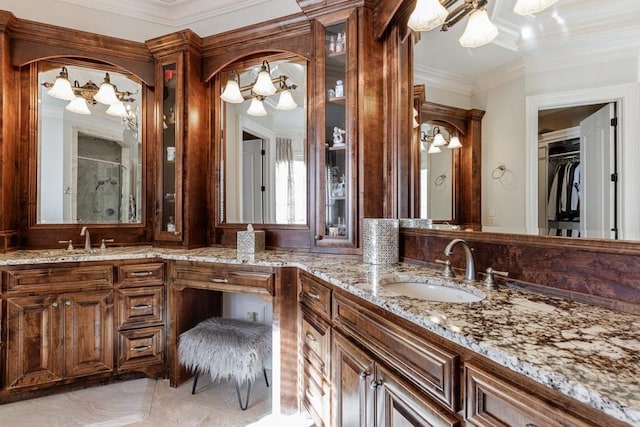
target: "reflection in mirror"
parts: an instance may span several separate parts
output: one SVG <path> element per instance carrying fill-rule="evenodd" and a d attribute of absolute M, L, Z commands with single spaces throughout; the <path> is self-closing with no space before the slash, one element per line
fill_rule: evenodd
<path fill-rule="evenodd" d="M 306 90 L 307 86 L 306 61 L 279 60 L 238 71 L 238 77 L 231 73 L 223 77 L 223 81 L 231 80 L 233 86 L 237 85 L 241 93 L 228 95 L 227 89 L 223 92 L 224 136 L 224 161 L 222 187 L 224 194 L 224 222 L 232 223 L 307 224 Z M 262 68 L 266 68 L 276 86 L 276 91 L 271 95 L 256 96 L 251 88 Z M 294 106 L 286 93 L 291 95 Z"/>
<path fill-rule="evenodd" d="M 426 84 L 426 101 L 465 109 L 476 108 L 488 112 L 482 121 L 483 150 L 478 172 L 482 182 L 482 229 L 490 232 L 569 235 L 568 230 L 549 227 L 546 210 L 539 201 L 549 197 L 540 197 L 539 169 L 543 177 L 548 170 L 539 168 L 538 111 L 543 116 L 549 109 L 615 103 L 618 123 L 615 133 L 618 156 L 616 163 L 618 178 L 617 200 L 612 209 L 618 213 L 590 232 L 572 229 L 571 238 L 579 231 L 581 237 L 616 238 L 610 229 L 617 228 L 619 239 L 634 240 L 640 239 L 640 201 L 630 183 L 640 182 L 640 169 L 636 166 L 640 158 L 640 149 L 637 145 L 638 89 L 638 57 L 640 8 L 631 0 L 604 2 L 596 0 L 562 1 L 533 16 L 522 17 L 512 12 L 516 0 L 506 0 L 501 2 L 489 2 L 487 8 L 494 23 L 500 27 L 500 35 L 493 42 L 475 50 L 461 48 L 457 40 L 463 29 L 456 27 L 447 32 L 434 31 L 422 32 L 414 51 L 414 84 Z M 500 165 L 507 165 L 509 179 L 491 179 L 491 173 Z M 605 178 L 592 185 L 610 186 L 610 172 L 600 174 Z M 595 175 L 582 169 L 582 178 L 599 175 L 596 168 Z M 574 224 L 551 224 L 557 225 L 582 226 Z M 553 219 L 563 221 L 560 216 Z"/>
<path fill-rule="evenodd" d="M 420 218 L 430 219 L 434 221 L 452 221 L 453 217 L 453 150 L 460 147 L 454 146 L 457 138 L 452 140 L 448 128 L 433 122 L 427 122 L 421 124 L 420 155 Z"/>
<path fill-rule="evenodd" d="M 42 224 L 69 223 L 141 223 L 142 172 L 142 136 L 138 126 L 142 92 L 140 83 L 121 73 L 73 65 L 64 66 L 42 61 L 39 65 L 38 79 L 39 83 L 38 132 L 37 222 Z M 104 98 L 99 85 L 107 80 L 115 90 L 106 95 L 112 98 Z M 57 91 L 59 80 L 67 80 L 72 86 L 66 86 L 66 93 Z M 102 101 L 95 101 L 94 94 Z"/>

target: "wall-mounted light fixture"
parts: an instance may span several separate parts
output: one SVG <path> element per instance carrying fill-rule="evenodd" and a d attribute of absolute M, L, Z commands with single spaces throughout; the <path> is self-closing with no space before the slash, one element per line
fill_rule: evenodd
<path fill-rule="evenodd" d="M 266 110 L 263 103 L 267 97 L 275 94 L 280 93 L 279 100 L 275 108 L 279 110 L 294 110 L 297 106 L 292 96 L 291 91 L 297 88 L 295 84 L 287 85 L 288 76 L 283 75 L 272 78 L 269 63 L 265 60 L 262 64 L 261 68 L 255 80 L 250 84 L 243 86 L 240 85 L 240 78 L 237 72 L 233 71 L 231 76 L 227 82 L 221 96 L 222 100 L 229 103 L 241 103 L 247 100 L 252 100 L 247 114 L 255 116 L 263 116 L 267 114 Z"/>
<path fill-rule="evenodd" d="M 408 27 L 415 31 L 429 31 L 438 27 L 444 32 L 468 15 L 467 25 L 459 41 L 461 46 L 471 48 L 481 46 L 491 42 L 499 33 L 498 29 L 490 20 L 485 8 L 489 0 L 465 0 L 451 11 L 447 10 L 457 4 L 459 0 L 417 0 L 415 7 L 408 20 Z M 513 11 L 521 15 L 530 15 L 542 11 L 559 0 L 518 0 Z"/>
<path fill-rule="evenodd" d="M 92 105 L 99 103 L 110 106 L 106 111 L 107 114 L 124 118 L 128 118 L 131 114 L 129 105 L 125 106 L 124 103 L 135 102 L 132 97 L 133 93 L 128 91 L 120 91 L 111 83 L 109 73 L 105 73 L 104 79 L 100 87 L 90 80 L 81 86 L 76 79 L 72 84 L 66 67 L 62 67 L 61 71 L 54 83 L 46 82 L 42 83 L 43 86 L 49 89 L 46 93 L 51 96 L 58 99 L 69 101 L 65 109 L 74 113 L 87 115 L 92 113 L 88 107 L 88 102 Z"/>
<path fill-rule="evenodd" d="M 428 153 L 433 154 L 441 152 L 441 147 L 446 147 L 450 149 L 462 148 L 462 145 L 457 135 L 452 136 L 449 141 L 445 139 L 438 126 L 431 127 L 431 133 L 422 131 L 421 136 L 421 140 L 424 147 L 429 146 Z"/>

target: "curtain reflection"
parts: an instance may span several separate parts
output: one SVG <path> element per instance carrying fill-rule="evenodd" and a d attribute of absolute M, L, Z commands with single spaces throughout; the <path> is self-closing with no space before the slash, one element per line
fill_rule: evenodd
<path fill-rule="evenodd" d="M 276 160 L 275 164 L 276 186 L 276 223 L 286 223 L 290 224 L 295 223 L 295 193 L 294 170 L 294 163 L 292 145 L 292 139 L 278 137 L 276 140 Z"/>

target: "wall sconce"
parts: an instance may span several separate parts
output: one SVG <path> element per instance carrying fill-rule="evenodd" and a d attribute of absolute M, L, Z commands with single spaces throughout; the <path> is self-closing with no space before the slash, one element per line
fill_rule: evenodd
<path fill-rule="evenodd" d="M 61 71 L 54 83 L 46 82 L 42 83 L 43 86 L 49 89 L 46 93 L 51 96 L 58 99 L 69 101 L 65 109 L 74 113 L 86 115 L 92 114 L 88 107 L 88 103 L 94 104 L 99 103 L 110 106 L 106 111 L 107 114 L 125 118 L 129 117 L 130 111 L 124 106 L 124 102 L 133 102 L 132 93 L 127 91 L 118 91 L 116 86 L 111 83 L 109 73 L 106 73 L 102 84 L 98 86 L 90 80 L 81 86 L 76 79 L 72 85 L 66 67 L 62 67 Z"/>
<path fill-rule="evenodd" d="M 492 41 L 498 34 L 498 29 L 490 20 L 484 7 L 488 0 L 466 0 L 456 8 L 449 12 L 447 8 L 456 4 L 458 0 L 417 0 L 416 6 L 409 19 L 408 26 L 415 31 L 429 31 L 440 26 L 442 31 L 446 31 L 469 14 L 467 26 L 459 41 L 463 47 L 479 47 Z"/>
<path fill-rule="evenodd" d="M 441 152 L 441 147 L 445 146 L 450 149 L 462 148 L 462 145 L 457 135 L 452 136 L 448 142 L 442 134 L 438 126 L 431 127 L 431 135 L 427 132 L 421 132 L 421 139 L 423 146 L 427 146 L 424 144 L 430 144 L 427 153 L 433 154 Z"/>
<path fill-rule="evenodd" d="M 284 75 L 278 77 L 272 78 L 270 72 L 270 67 L 266 59 L 262 64 L 261 68 L 254 82 L 248 85 L 241 86 L 239 76 L 237 72 L 233 71 L 220 97 L 224 101 L 230 103 L 241 103 L 247 100 L 251 100 L 251 104 L 246 113 L 254 116 L 263 116 L 267 114 L 266 110 L 263 103 L 267 97 L 279 93 L 281 94 L 275 109 L 284 111 L 296 109 L 297 105 L 292 97 L 291 90 L 297 89 L 297 85 L 287 85 L 286 82 L 289 78 Z"/>
<path fill-rule="evenodd" d="M 499 33 L 498 29 L 490 20 L 485 8 L 489 0 L 464 0 L 462 4 L 451 11 L 447 10 L 456 4 L 459 0 L 417 0 L 415 7 L 408 20 L 408 27 L 415 31 L 430 31 L 440 26 L 442 31 L 446 31 L 451 27 L 468 15 L 469 19 L 463 34 L 459 40 L 461 46 L 470 48 L 478 47 L 491 42 Z M 545 9 L 557 2 L 559 0 L 518 0 L 513 10 L 520 15 L 532 15 Z"/>

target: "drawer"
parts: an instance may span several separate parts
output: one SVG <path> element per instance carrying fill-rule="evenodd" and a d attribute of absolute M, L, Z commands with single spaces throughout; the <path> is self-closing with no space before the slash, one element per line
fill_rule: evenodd
<path fill-rule="evenodd" d="M 330 324 L 312 313 L 303 307 L 302 309 L 301 332 L 300 338 L 302 354 L 304 358 L 326 377 L 328 377 L 330 367 L 328 362 L 330 361 Z"/>
<path fill-rule="evenodd" d="M 118 369 L 120 371 L 132 369 L 138 369 L 145 366 L 164 363 L 164 326 L 153 327 L 129 330 L 119 332 Z"/>
<path fill-rule="evenodd" d="M 589 417 L 589 419 L 583 419 L 565 410 L 561 402 L 547 400 L 534 395 L 531 390 L 523 388 L 515 382 L 502 378 L 471 363 L 465 363 L 466 401 L 465 418 L 474 425 L 488 426 L 505 425 L 534 426 L 585 426 L 616 425 L 616 421 L 596 421 L 597 417 Z"/>
<path fill-rule="evenodd" d="M 157 286 L 155 287 L 127 288 L 120 288 L 118 292 L 118 328 L 121 329 L 144 326 L 156 323 L 160 323 L 164 321 L 164 286 Z"/>
<path fill-rule="evenodd" d="M 121 287 L 130 287 L 153 286 L 164 285 L 164 263 L 147 263 L 145 264 L 137 264 L 120 266 L 118 270 L 119 286 Z"/>
<path fill-rule="evenodd" d="M 218 264 L 180 263 L 176 263 L 174 267 L 172 285 L 175 287 L 191 287 L 231 292 L 236 292 L 273 295 L 274 287 L 274 273 L 270 270 L 263 270 L 259 268 L 246 266 L 238 267 L 230 265 Z"/>
<path fill-rule="evenodd" d="M 302 403 L 314 420 L 316 426 L 322 426 L 329 425 L 328 421 L 330 416 L 330 388 L 327 383 L 315 381 L 316 376 L 305 367 L 303 367 L 303 373 L 301 382 L 302 390 L 302 395 L 301 399 Z"/>
<path fill-rule="evenodd" d="M 333 294 L 333 326 L 367 347 L 382 360 L 386 361 L 415 386 L 429 394 L 453 412 L 457 412 L 459 404 L 457 399 L 459 387 L 459 356 L 379 315 L 363 306 L 350 300 L 340 294 Z"/>
<path fill-rule="evenodd" d="M 323 315 L 325 318 L 330 319 L 331 313 L 331 289 L 319 281 L 304 274 L 300 274 L 300 291 L 299 298 L 300 302 L 310 308 L 317 313 Z"/>
<path fill-rule="evenodd" d="M 5 272 L 5 282 L 8 292 L 64 292 L 71 289 L 76 290 L 88 289 L 93 290 L 108 288 L 113 288 L 113 267 L 110 265 L 97 265 L 95 266 L 89 266 L 63 267 L 59 266 L 44 268 L 34 268 L 10 270 Z"/>

